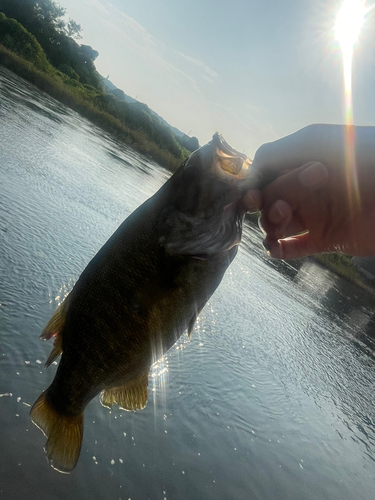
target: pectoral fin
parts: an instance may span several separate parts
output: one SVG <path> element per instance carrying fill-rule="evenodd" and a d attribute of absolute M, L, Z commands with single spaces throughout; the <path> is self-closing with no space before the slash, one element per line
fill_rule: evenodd
<path fill-rule="evenodd" d="M 148 380 L 148 370 L 139 377 L 123 385 L 106 389 L 100 394 L 100 401 L 102 405 L 108 408 L 112 407 L 113 403 L 117 403 L 120 408 L 127 411 L 136 411 L 145 408 L 148 396 L 147 392 Z"/>

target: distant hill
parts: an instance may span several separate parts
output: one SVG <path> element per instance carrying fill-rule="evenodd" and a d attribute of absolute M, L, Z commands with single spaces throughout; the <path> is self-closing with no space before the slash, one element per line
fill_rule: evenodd
<path fill-rule="evenodd" d="M 181 145 L 190 151 L 193 151 L 199 148 L 199 144 L 198 140 L 194 137 L 190 137 L 175 127 L 171 126 L 170 124 L 154 111 L 148 107 L 148 111 L 154 116 L 158 118 L 162 124 L 171 129 L 177 140 Z M 103 83 L 108 93 L 112 94 L 120 100 L 122 100 L 130 104 L 138 103 L 143 104 L 139 101 L 124 93 L 124 91 L 118 88 L 110 81 L 108 77 L 103 77 Z"/>

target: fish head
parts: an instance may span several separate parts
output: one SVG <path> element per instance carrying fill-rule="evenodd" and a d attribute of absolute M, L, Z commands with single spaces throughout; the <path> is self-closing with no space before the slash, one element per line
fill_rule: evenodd
<path fill-rule="evenodd" d="M 190 155 L 173 176 L 170 180 L 167 201 L 162 211 L 159 223 L 159 242 L 170 254 L 193 255 L 208 255 L 229 250 L 240 242 L 241 238 L 244 211 L 242 207 L 241 200 L 246 190 L 256 185 L 257 175 L 251 166 L 252 162 L 246 155 L 237 151 L 228 144 L 219 133 L 215 133 L 211 141 Z"/>

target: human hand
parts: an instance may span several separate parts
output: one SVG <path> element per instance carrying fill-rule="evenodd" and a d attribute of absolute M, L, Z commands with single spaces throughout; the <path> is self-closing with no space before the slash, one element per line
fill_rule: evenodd
<path fill-rule="evenodd" d="M 273 258 L 291 259 L 322 252 L 343 252 L 355 255 L 375 255 L 375 129 L 371 127 L 359 127 L 355 128 L 358 183 L 358 191 L 351 182 L 353 177 L 348 178 L 345 169 L 345 127 L 332 125 L 312 125 L 278 141 L 261 146 L 255 156 L 253 165 L 263 176 L 266 180 L 275 179 L 265 186 L 259 202 L 259 192 L 254 191 L 248 192 L 243 201 L 246 206 L 257 204 L 263 210 L 260 224 L 266 236 L 264 243 L 266 249 Z"/>

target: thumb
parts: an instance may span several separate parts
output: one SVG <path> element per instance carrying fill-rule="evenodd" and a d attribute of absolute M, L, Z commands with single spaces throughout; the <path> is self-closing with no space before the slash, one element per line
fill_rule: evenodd
<path fill-rule="evenodd" d="M 318 247 L 318 245 L 311 239 L 310 234 L 307 232 L 305 233 L 279 240 L 274 240 L 266 238 L 263 244 L 269 256 L 273 258 L 286 260 L 295 259 L 322 252 L 324 250 Z"/>

